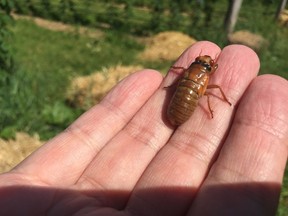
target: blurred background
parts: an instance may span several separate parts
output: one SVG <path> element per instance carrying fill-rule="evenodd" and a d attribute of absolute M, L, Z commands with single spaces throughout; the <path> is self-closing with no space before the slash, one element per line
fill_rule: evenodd
<path fill-rule="evenodd" d="M 159 70 L 164 74 L 182 52 L 189 46 L 197 41 L 208 40 L 217 44 L 222 48 L 229 44 L 243 44 L 249 46 L 257 52 L 261 61 L 260 74 L 276 74 L 288 79 L 288 11 L 286 6 L 287 0 L 252 0 L 248 1 L 236 0 L 180 0 L 176 1 L 168 0 L 96 0 L 1 0 L 0 5 L 0 173 L 8 170 L 28 155 L 45 141 L 63 130 L 82 113 L 98 102 L 108 90 L 124 77 L 142 68 L 151 68 Z M 288 175 L 286 171 L 285 185 L 282 191 L 278 215 L 288 215 Z"/>

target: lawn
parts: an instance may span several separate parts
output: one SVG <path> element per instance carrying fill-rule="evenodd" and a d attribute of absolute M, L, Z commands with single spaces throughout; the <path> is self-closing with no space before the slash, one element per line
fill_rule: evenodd
<path fill-rule="evenodd" d="M 39 133 L 42 139 L 47 139 L 62 130 L 83 111 L 71 108 L 65 104 L 65 91 L 70 80 L 76 76 L 89 74 L 102 68 L 118 64 L 128 65 L 133 63 L 137 52 L 143 49 L 143 46 L 132 39 L 127 39 L 120 34 L 116 36 L 113 32 L 108 32 L 102 37 L 98 39 L 86 37 L 76 33 L 54 32 L 37 26 L 32 22 L 24 20 L 17 20 L 12 28 L 12 37 L 10 38 L 15 61 L 18 67 L 13 75 L 9 77 L 9 86 L 1 86 L 2 100 L 6 102 L 1 104 L 3 112 L 0 118 L 1 120 L 2 136 L 9 136 L 18 130 L 27 131 L 31 133 L 35 132 Z"/>
<path fill-rule="evenodd" d="M 81 75 L 87 75 L 104 67 L 108 67 L 119 64 L 128 65 L 139 64 L 149 68 L 154 68 L 164 72 L 168 69 L 172 62 L 162 61 L 143 62 L 136 58 L 137 54 L 144 49 L 144 45 L 140 43 L 138 37 L 115 31 L 106 30 L 96 38 L 91 38 L 81 34 L 76 31 L 71 33 L 63 32 L 56 32 L 42 28 L 27 20 L 17 20 L 11 28 L 12 34 L 10 38 L 15 61 L 18 67 L 13 75 L 9 78 L 10 86 L 1 86 L 2 100 L 6 102 L 1 104 L 3 113 L 0 117 L 2 131 L 1 136 L 8 137 L 18 130 L 26 131 L 30 133 L 36 132 L 39 133 L 42 139 L 47 139 L 61 131 L 84 110 L 74 109 L 66 105 L 65 100 L 65 90 L 69 82 L 73 77 Z M 261 66 L 260 73 L 272 73 L 288 78 L 288 63 L 285 57 L 287 44 L 285 41 L 285 36 L 288 31 L 276 25 L 272 34 L 266 36 L 271 40 L 271 45 L 259 54 L 261 61 Z M 273 35 L 277 35 L 278 39 L 273 41 Z M 223 42 L 219 41 L 220 46 L 225 46 Z M 211 34 L 211 40 L 216 41 L 217 37 L 213 39 Z"/>

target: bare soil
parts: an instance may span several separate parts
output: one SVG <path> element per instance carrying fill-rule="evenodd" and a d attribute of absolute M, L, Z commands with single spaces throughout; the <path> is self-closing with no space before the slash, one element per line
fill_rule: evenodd
<path fill-rule="evenodd" d="M 43 144 L 43 140 L 41 142 L 38 135 L 31 136 L 27 134 L 22 132 L 17 132 L 16 135 L 15 139 L 11 139 L 7 140 L 0 139 L 0 173 L 2 173 L 8 171 L 19 163 L 25 158 L 29 155 L 35 150 Z"/>
<path fill-rule="evenodd" d="M 58 22 L 47 20 L 41 18 L 28 16 L 13 14 L 14 19 L 19 20 L 17 19 L 22 19 L 32 21 L 37 25 L 40 27 L 51 30 L 52 31 L 58 31 L 65 32 L 76 33 L 81 35 L 85 35 L 92 38 L 100 38 L 103 36 L 103 32 L 97 29 L 79 26 L 80 27 L 67 24 L 61 23 L 63 22 Z"/>
<path fill-rule="evenodd" d="M 279 18 L 280 25 L 281 24 L 284 26 L 288 27 L 288 10 L 283 10 L 280 15 Z"/>
<path fill-rule="evenodd" d="M 71 84 L 68 88 L 67 95 L 67 100 L 72 106 L 88 110 L 87 109 L 96 104 L 106 95 L 108 91 L 122 79 L 130 74 L 144 68 L 141 66 L 128 66 L 119 65 L 112 67 L 108 68 L 104 68 L 100 71 L 97 71 L 88 76 L 82 76 L 74 78 L 71 82 Z"/>
<path fill-rule="evenodd" d="M 255 51 L 259 51 L 262 48 L 268 45 L 268 41 L 260 35 L 252 33 L 246 30 L 242 30 L 233 33 L 228 36 L 228 39 L 230 43 L 235 44 L 242 44 L 247 46 L 255 50 Z"/>
<path fill-rule="evenodd" d="M 153 60 L 151 61 L 160 60 L 175 60 L 180 56 L 183 51 L 196 42 L 196 40 L 187 35 L 180 32 L 168 31 L 166 32 L 162 32 L 156 35 L 151 37 L 146 40 L 146 48 L 143 53 L 139 54 L 139 58 L 145 60 Z"/>

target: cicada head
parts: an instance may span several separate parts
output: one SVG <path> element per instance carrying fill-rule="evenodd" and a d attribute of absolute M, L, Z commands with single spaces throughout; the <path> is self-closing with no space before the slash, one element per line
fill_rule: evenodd
<path fill-rule="evenodd" d="M 207 72 L 208 73 L 212 74 L 212 72 L 213 74 L 218 67 L 218 63 L 217 65 L 216 63 L 210 56 L 206 55 L 202 56 L 198 56 L 195 60 L 195 63 L 197 63 L 203 66 Z"/>

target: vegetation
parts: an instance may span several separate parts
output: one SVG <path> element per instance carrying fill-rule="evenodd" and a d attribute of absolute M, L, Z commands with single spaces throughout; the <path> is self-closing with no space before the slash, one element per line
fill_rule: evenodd
<path fill-rule="evenodd" d="M 12 20 L 10 14 L 11 10 L 13 6 L 13 1 L 11 1 L 5 0 L 0 2 L 0 86 L 4 86 L 9 85 L 11 81 L 11 77 L 13 76 L 14 68 L 13 58 L 12 57 L 9 44 L 11 44 L 7 42 L 7 39 L 10 34 L 10 33 L 8 29 L 9 22 L 10 24 Z M 6 114 L 7 109 L 0 109 L 1 110 L 0 121 L 2 125 L 6 125 L 6 120 L 7 112 Z M 5 96 L 6 92 L 1 89 L 0 94 L 0 104 L 5 104 Z M 4 129 L 1 126 L 0 129 Z"/>
<path fill-rule="evenodd" d="M 17 21 L 12 29 L 14 35 L 10 38 L 14 51 L 14 56 L 18 64 L 22 66 L 11 76 L 9 85 L 2 86 L 1 92 L 5 92 L 1 98 L 6 102 L 1 104 L 1 110 L 5 110 L 5 115 L 1 114 L 1 118 L 5 117 L 5 121 L 1 121 L 1 126 L 2 136 L 11 136 L 18 130 L 40 133 L 42 139 L 47 139 L 62 130 L 84 110 L 74 110 L 65 104 L 65 90 L 68 85 L 69 79 L 77 75 L 85 75 L 100 69 L 105 66 L 114 65 L 119 63 L 128 64 L 135 58 L 135 54 L 143 47 L 134 41 L 125 39 L 119 34 L 116 38 L 113 33 L 108 33 L 101 40 L 97 40 L 74 34 L 62 32 L 54 32 L 38 27 L 34 24 L 28 21 Z M 123 50 L 127 52 L 123 56 Z M 97 54 L 101 52 L 101 56 Z"/>
<path fill-rule="evenodd" d="M 224 0 L 218 1 L 207 0 L 203 1 L 191 1 L 185 0 L 177 1 L 159 0 L 155 1 L 149 0 L 136 1 L 130 0 L 115 0 L 107 2 L 103 0 L 96 1 L 84 0 L 86 1 L 74 0 L 28 0 L 24 1 L 16 0 L 15 5 L 16 12 L 26 14 L 38 16 L 46 18 L 79 25 L 86 25 L 99 28 L 106 30 L 107 28 L 140 36 L 147 35 L 166 30 L 177 30 L 188 34 L 199 40 L 210 40 L 218 44 L 223 47 L 227 44 L 225 32 L 218 29 L 223 29 L 223 23 L 228 4 Z M 258 1 L 254 0 L 247 3 L 243 3 L 236 29 L 237 30 L 245 29 L 260 34 L 269 41 L 268 47 L 263 49 L 259 54 L 262 61 L 261 73 L 276 73 L 288 79 L 287 68 L 287 62 L 284 57 L 288 49 L 288 45 L 285 37 L 288 33 L 288 29 L 282 28 L 275 24 L 274 16 L 278 6 L 275 1 L 267 0 Z"/>
<path fill-rule="evenodd" d="M 13 63 L 11 54 L 9 49 L 9 45 L 6 43 L 5 39 L 9 34 L 7 27 L 12 20 L 10 14 L 11 10 L 13 6 L 13 1 L 12 1 L 5 0 L 0 2 L 0 70 L 2 71 L 11 72 L 13 69 Z"/>
<path fill-rule="evenodd" d="M 210 40 L 224 47 L 227 43 L 224 31 L 219 31 L 222 27 L 227 6 L 225 1 L 176 1 L 159 0 L 155 1 L 145 0 L 141 1 L 123 0 L 114 0 L 109 3 L 105 1 L 55 0 L 50 1 L 44 0 L 15 0 L 15 11 L 24 14 L 40 16 L 65 22 L 98 27 L 104 31 L 104 36 L 100 39 L 92 39 L 76 33 L 53 32 L 38 27 L 28 21 L 17 21 L 11 28 L 15 36 L 7 38 L 4 45 L 9 44 L 13 47 L 14 57 L 19 67 L 12 74 L 6 73 L 5 83 L 1 86 L 1 103 L 2 116 L 0 126 L 1 132 L 0 136 L 9 137 L 17 130 L 24 130 L 31 133 L 36 132 L 40 133 L 42 139 L 49 138 L 63 129 L 82 111 L 75 110 L 65 104 L 63 90 L 72 76 L 88 74 L 105 66 L 115 65 L 120 62 L 124 64 L 140 63 L 135 58 L 136 54 L 143 49 L 143 45 L 139 44 L 135 38 L 141 36 L 165 30 L 181 30 L 191 35 L 198 40 Z M 288 48 L 287 39 L 288 29 L 275 24 L 273 19 L 277 5 L 267 0 L 260 5 L 259 1 L 254 0 L 247 4 L 243 4 L 236 28 L 249 30 L 262 35 L 269 41 L 269 45 L 258 52 L 261 59 L 261 73 L 273 73 L 288 78 L 287 70 L 288 64 L 284 57 Z M 142 66 L 152 67 L 164 71 L 171 62 L 141 62 Z M 7 53 L 3 61 L 7 64 L 0 64 L 8 67 L 12 61 Z M 7 4 L 13 1 L 2 1 Z M 40 120 L 45 118 L 45 122 Z M 7 10 L 13 6 L 10 5 Z"/>

